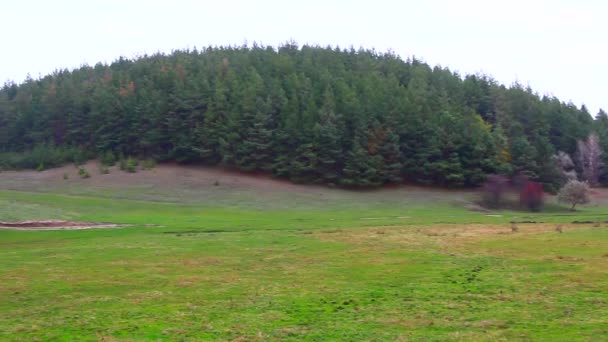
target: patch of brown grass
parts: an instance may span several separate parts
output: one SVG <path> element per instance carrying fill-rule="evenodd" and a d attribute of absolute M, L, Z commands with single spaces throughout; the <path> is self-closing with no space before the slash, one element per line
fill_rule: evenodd
<path fill-rule="evenodd" d="M 489 328 L 495 328 L 504 329 L 508 327 L 507 323 L 505 321 L 493 319 L 489 319 L 487 320 L 483 320 L 475 322 L 471 324 L 474 327 L 486 329 Z"/>
<path fill-rule="evenodd" d="M 421 246 L 431 242 L 447 247 L 458 247 L 465 243 L 492 237 L 522 236 L 555 232 L 555 224 L 520 224 L 518 232 L 512 232 L 509 224 L 448 224 L 444 225 L 424 226 L 406 226 L 372 227 L 363 229 L 343 230 L 328 230 L 312 233 L 321 240 L 340 242 L 359 245 L 371 245 L 381 243 L 387 243 L 414 246 Z M 561 227 L 565 230 L 586 228 L 583 226 L 570 225 Z"/>
<path fill-rule="evenodd" d="M 574 262 L 579 262 L 584 261 L 584 259 L 575 257 L 565 256 L 560 255 L 556 256 L 556 259 L 561 261 Z"/>
<path fill-rule="evenodd" d="M 210 265 L 214 265 L 219 264 L 223 261 L 219 260 L 221 259 L 211 257 L 205 258 L 187 259 L 182 261 L 182 265 L 186 267 L 187 268 L 198 268 Z"/>
<path fill-rule="evenodd" d="M 383 319 L 378 322 L 389 325 L 395 325 L 403 327 L 410 328 L 433 325 L 433 321 L 428 319 L 416 318 L 411 319 L 391 318 Z"/>
<path fill-rule="evenodd" d="M 180 287 L 192 287 L 198 285 L 206 279 L 200 276 L 183 276 L 185 277 L 181 277 L 175 282 L 175 286 Z"/>
<path fill-rule="evenodd" d="M 167 293 L 160 291 L 134 291 L 127 294 L 127 295 L 132 303 L 137 304 L 145 301 L 154 300 L 164 297 Z"/>

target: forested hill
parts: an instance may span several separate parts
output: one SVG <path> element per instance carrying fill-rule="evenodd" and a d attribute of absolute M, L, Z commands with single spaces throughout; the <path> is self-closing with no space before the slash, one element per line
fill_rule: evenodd
<path fill-rule="evenodd" d="M 84 66 L 72 71 L 59 71 L 37 80 L 29 79 L 18 85 L 7 82 L 0 92 L 0 158 L 6 167 L 19 166 L 19 155 L 34 155 L 48 167 L 69 160 L 64 151 L 81 151 L 91 157 L 108 153 L 167 161 L 225 164 L 247 171 L 264 171 L 299 182 L 368 186 L 405 181 L 455 186 L 479 185 L 487 174 L 523 172 L 547 185 L 560 182 L 553 157 L 559 150 L 574 156 L 578 140 L 586 139 L 592 131 L 597 130 L 603 145 L 608 145 L 608 117 L 602 111 L 596 120 L 586 110 L 552 97 L 543 97 L 520 85 L 507 87 L 484 75 L 460 75 L 442 67 L 432 67 L 419 60 L 404 60 L 391 53 L 286 44 L 278 48 L 256 46 L 246 47 L 207 48 L 146 56 L 132 60 L 122 58 L 109 65 Z"/>

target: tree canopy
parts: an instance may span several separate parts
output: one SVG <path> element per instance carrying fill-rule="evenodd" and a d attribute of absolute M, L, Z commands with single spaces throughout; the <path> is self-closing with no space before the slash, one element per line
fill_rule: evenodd
<path fill-rule="evenodd" d="M 560 151 L 574 155 L 579 140 L 585 140 L 592 131 L 599 130 L 600 146 L 608 145 L 608 119 L 603 111 L 595 121 L 585 107 L 578 108 L 554 97 L 542 96 L 519 84 L 505 86 L 485 75 L 461 75 L 440 66 L 432 67 L 416 58 L 404 60 L 394 54 L 361 49 L 298 45 L 290 42 L 276 48 L 265 46 L 212 47 L 142 56 L 134 59 L 120 58 L 112 63 L 58 71 L 38 79 L 27 78 L 22 84 L 6 83 L 0 90 L 0 159 L 12 153 L 27 153 L 43 146 L 49 148 L 76 149 L 90 155 L 114 154 L 213 165 L 221 163 L 246 171 L 263 171 L 298 182 L 332 184 L 347 186 L 374 186 L 405 181 L 446 186 L 476 186 L 490 173 L 522 173 L 546 185 L 557 184 L 559 177 L 553 156 Z"/>

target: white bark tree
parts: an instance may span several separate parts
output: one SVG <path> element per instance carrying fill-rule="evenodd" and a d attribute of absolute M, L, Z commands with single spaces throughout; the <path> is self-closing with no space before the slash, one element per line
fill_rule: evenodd
<path fill-rule="evenodd" d="M 578 141 L 577 145 L 578 149 L 578 157 L 582 172 L 582 178 L 588 182 L 592 186 L 596 186 L 598 183 L 602 161 L 601 160 L 602 152 L 597 134 L 591 133 L 586 141 Z"/>
<path fill-rule="evenodd" d="M 577 175 L 574 163 L 571 158 L 568 154 L 562 151 L 558 151 L 558 152 L 553 158 L 557 166 L 558 170 L 561 174 L 563 178 L 566 182 L 570 180 L 577 179 Z"/>

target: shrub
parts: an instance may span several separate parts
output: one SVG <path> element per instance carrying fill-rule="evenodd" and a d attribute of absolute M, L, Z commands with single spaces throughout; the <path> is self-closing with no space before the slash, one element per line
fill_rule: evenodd
<path fill-rule="evenodd" d="M 530 182 L 529 178 L 524 172 L 520 172 L 516 174 L 511 178 L 511 183 L 514 189 L 521 193 L 524 189 L 526 185 Z"/>
<path fill-rule="evenodd" d="M 112 151 L 105 151 L 107 152 L 103 153 L 100 160 L 102 165 L 110 167 L 115 165 L 116 163 L 116 158 Z"/>
<path fill-rule="evenodd" d="M 109 167 L 105 165 L 101 164 L 99 168 L 100 175 L 101 174 L 109 174 L 110 172 Z"/>
<path fill-rule="evenodd" d="M 490 175 L 487 179 L 483 186 L 483 193 L 482 197 L 483 205 L 490 208 L 498 208 L 503 200 L 504 195 L 508 189 L 508 185 L 509 181 L 506 177 L 499 175 Z"/>
<path fill-rule="evenodd" d="M 79 169 L 78 173 L 81 178 L 85 179 L 90 177 L 90 175 L 88 171 L 83 167 L 79 167 Z"/>
<path fill-rule="evenodd" d="M 119 160 L 119 166 L 120 170 L 125 171 L 126 171 L 127 165 L 127 160 L 123 157 L 122 156 Z"/>
<path fill-rule="evenodd" d="M 87 154 L 83 151 L 78 149 L 78 150 L 73 151 L 72 159 L 73 163 L 77 166 L 79 166 L 85 163 L 88 159 L 88 158 Z"/>
<path fill-rule="evenodd" d="M 86 154 L 75 147 L 57 147 L 52 144 L 38 145 L 31 149 L 19 152 L 10 152 L 0 153 L 0 168 L 9 170 L 30 169 L 35 169 L 41 171 L 45 169 L 56 167 L 75 160 L 84 158 L 86 161 Z M 85 157 L 78 157 L 80 155 Z"/>
<path fill-rule="evenodd" d="M 543 188 L 541 184 L 533 181 L 528 181 L 520 193 L 520 204 L 532 211 L 539 211 L 542 209 L 544 197 Z"/>
<path fill-rule="evenodd" d="M 571 205 L 570 211 L 574 211 L 577 204 L 584 204 L 589 202 L 589 192 L 590 188 L 587 182 L 583 182 L 576 180 L 569 180 L 560 190 L 558 194 L 558 201 L 561 203 L 567 203 Z"/>
<path fill-rule="evenodd" d="M 69 175 L 66 173 L 63 174 L 63 179 L 66 180 L 70 179 L 69 178 Z"/>
<path fill-rule="evenodd" d="M 156 165 L 156 161 L 153 159 L 147 159 L 142 162 L 142 169 L 145 170 L 149 170 L 153 169 Z"/>
<path fill-rule="evenodd" d="M 138 161 L 135 159 L 131 157 L 129 157 L 126 161 L 124 170 L 130 173 L 134 173 L 137 172 Z"/>

